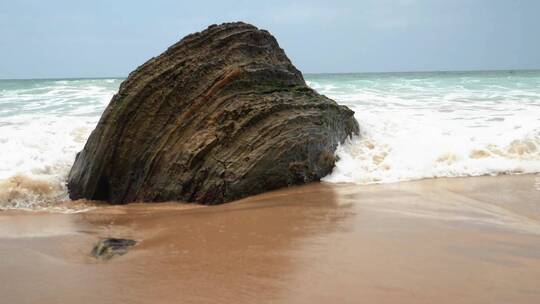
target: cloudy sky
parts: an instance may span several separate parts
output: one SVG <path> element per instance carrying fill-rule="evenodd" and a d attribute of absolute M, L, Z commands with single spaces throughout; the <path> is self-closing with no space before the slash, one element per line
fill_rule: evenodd
<path fill-rule="evenodd" d="M 540 0 L 385 0 L 281 1 L 230 1 L 116 0 L 77 1 L 73 0 L 1 0 L 0 8 L 0 78 L 42 78 L 126 76 L 133 69 L 189 33 L 202 30 L 211 24 L 239 20 L 250 22 L 273 33 L 297 67 L 306 73 L 325 72 L 376 72 L 444 70 L 529 69 L 540 69 Z"/>

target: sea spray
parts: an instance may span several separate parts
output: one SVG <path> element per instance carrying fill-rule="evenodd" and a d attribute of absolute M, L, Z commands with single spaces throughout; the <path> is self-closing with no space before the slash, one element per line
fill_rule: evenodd
<path fill-rule="evenodd" d="M 349 182 L 361 184 L 393 182 L 426 178 L 529 173 L 540 172 L 540 71 L 501 72 L 433 73 L 331 75 L 315 75 L 308 78 L 312 87 L 354 110 L 361 129 L 361 135 L 338 148 L 337 154 L 340 159 L 331 175 L 327 176 L 323 181 L 332 182 Z"/>
<path fill-rule="evenodd" d="M 68 198 L 65 184 L 66 178 L 76 153 L 81 150 L 88 136 L 95 126 L 102 112 L 112 96 L 116 91 L 121 81 L 116 79 L 83 79 L 79 80 L 0 80 L 0 209 L 16 208 L 27 209 L 50 207 Z"/>

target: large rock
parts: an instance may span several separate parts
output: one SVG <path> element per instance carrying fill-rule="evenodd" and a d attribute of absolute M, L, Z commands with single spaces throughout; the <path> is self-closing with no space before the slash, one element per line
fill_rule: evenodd
<path fill-rule="evenodd" d="M 216 204 L 286 186 L 316 181 L 331 172 L 335 162 L 334 152 L 337 145 L 359 130 L 352 111 L 307 87 L 302 75 L 292 64 L 271 34 L 246 23 L 229 23 L 218 26 L 214 25 L 199 33 L 188 35 L 159 56 L 151 59 L 129 75 L 111 101 L 83 149 L 78 155 L 69 175 L 68 186 L 71 199 L 82 198 L 104 200 L 112 202 L 184 200 L 209 204 Z"/>

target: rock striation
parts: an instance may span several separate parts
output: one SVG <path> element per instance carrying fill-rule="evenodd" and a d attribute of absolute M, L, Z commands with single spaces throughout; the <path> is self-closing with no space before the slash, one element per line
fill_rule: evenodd
<path fill-rule="evenodd" d="M 270 33 L 245 23 L 238 22 L 211 26 L 204 31 L 187 36 L 157 57 L 151 59 L 130 74 L 111 101 L 83 149 L 77 156 L 68 178 L 68 188 L 71 199 L 87 198 L 117 203 L 178 200 L 208 204 L 218 204 L 282 187 L 316 181 L 331 172 L 335 162 L 334 152 L 338 144 L 359 131 L 351 110 L 318 93 L 307 86 L 300 71 L 295 68 Z"/>

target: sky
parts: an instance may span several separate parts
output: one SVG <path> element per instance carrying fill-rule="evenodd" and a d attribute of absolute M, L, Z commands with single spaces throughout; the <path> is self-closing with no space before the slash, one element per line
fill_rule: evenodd
<path fill-rule="evenodd" d="M 23 78 L 118 77 L 123 77 L 150 58 L 157 55 L 187 34 L 205 29 L 210 24 L 232 21 L 245 21 L 271 31 L 296 66 L 305 73 L 379 72 L 412 71 L 527 69 L 540 69 L 540 0 L 388 0 L 234 1 L 110 0 L 79 1 L 75 0 L 0 0 L 0 79 Z"/>

